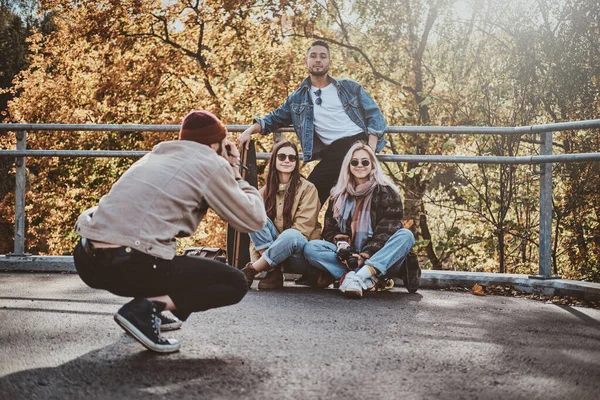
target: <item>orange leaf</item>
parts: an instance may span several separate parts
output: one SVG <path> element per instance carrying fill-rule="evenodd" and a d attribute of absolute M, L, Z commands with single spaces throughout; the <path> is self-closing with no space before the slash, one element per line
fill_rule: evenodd
<path fill-rule="evenodd" d="M 483 287 L 477 284 L 475 284 L 471 290 L 472 294 L 481 296 L 485 296 L 486 295 L 483 289 Z"/>

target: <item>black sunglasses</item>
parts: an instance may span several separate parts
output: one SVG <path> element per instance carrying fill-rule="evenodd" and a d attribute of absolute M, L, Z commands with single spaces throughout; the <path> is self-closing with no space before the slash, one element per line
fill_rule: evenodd
<path fill-rule="evenodd" d="M 322 98 L 320 97 L 322 93 L 321 89 L 318 89 L 318 90 L 314 92 L 317 97 L 315 101 L 316 104 L 320 106 L 321 106 L 322 102 Z"/>
<path fill-rule="evenodd" d="M 356 167 L 360 164 L 365 167 L 370 165 L 371 163 L 369 160 L 365 159 L 364 159 L 359 162 L 358 160 L 354 159 L 350 161 L 350 164 L 354 167 Z"/>
<path fill-rule="evenodd" d="M 282 162 L 286 160 L 286 158 L 288 158 L 290 162 L 296 162 L 297 158 L 297 156 L 292 154 L 284 154 L 282 153 L 277 155 L 277 159 Z"/>

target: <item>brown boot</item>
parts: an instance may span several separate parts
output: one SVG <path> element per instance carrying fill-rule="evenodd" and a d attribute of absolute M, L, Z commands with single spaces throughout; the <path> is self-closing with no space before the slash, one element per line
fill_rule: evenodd
<path fill-rule="evenodd" d="M 259 272 L 254 269 L 253 265 L 250 261 L 249 263 L 247 263 L 245 267 L 241 269 L 241 271 L 245 276 L 248 283 L 248 287 L 250 288 L 255 277 L 255 276 L 259 274 Z"/>
<path fill-rule="evenodd" d="M 268 271 L 265 277 L 259 281 L 258 286 L 258 290 L 267 290 L 278 289 L 283 288 L 284 284 L 284 278 L 281 267 L 282 266 L 278 265 L 269 271 Z"/>
<path fill-rule="evenodd" d="M 329 272 L 321 271 L 320 271 L 316 284 L 316 286 L 323 289 L 328 287 L 333 283 L 334 283 L 336 279 Z"/>

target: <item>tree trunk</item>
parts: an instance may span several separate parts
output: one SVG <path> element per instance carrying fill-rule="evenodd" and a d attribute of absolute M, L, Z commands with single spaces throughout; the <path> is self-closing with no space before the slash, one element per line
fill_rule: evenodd
<path fill-rule="evenodd" d="M 427 216 L 424 208 L 424 204 L 422 202 L 422 211 L 420 215 L 419 224 L 421 231 L 422 238 L 428 241 L 428 243 L 425 248 L 427 256 L 430 261 L 432 265 L 432 269 L 437 270 L 442 270 L 442 264 L 437 255 L 434 248 L 431 234 L 428 227 L 427 220 Z"/>

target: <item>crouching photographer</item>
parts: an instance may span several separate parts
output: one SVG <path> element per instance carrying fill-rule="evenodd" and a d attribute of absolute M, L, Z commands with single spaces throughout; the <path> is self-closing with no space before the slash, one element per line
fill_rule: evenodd
<path fill-rule="evenodd" d="M 260 230 L 267 223 L 262 199 L 257 190 L 241 179 L 239 172 L 239 154 L 235 146 L 226 138 L 227 130 L 217 117 L 207 111 L 193 111 L 184 118 L 178 140 L 161 142 L 149 153 L 132 165 L 100 200 L 97 206 L 83 212 L 77 221 L 75 230 L 82 237 L 74 251 L 75 266 L 82 280 L 90 287 L 107 290 L 119 296 L 132 297 L 131 301 L 120 308 L 114 317 L 119 326 L 150 350 L 165 353 L 179 351 L 180 345 L 176 340 L 162 338 L 161 331 L 178 329 L 191 313 L 237 303 L 244 297 L 248 289 L 245 277 L 240 271 L 218 261 L 196 257 L 176 256 L 176 238 L 190 236 L 195 232 L 209 207 L 238 231 L 249 232 Z M 162 312 L 168 309 L 176 319 Z"/>

